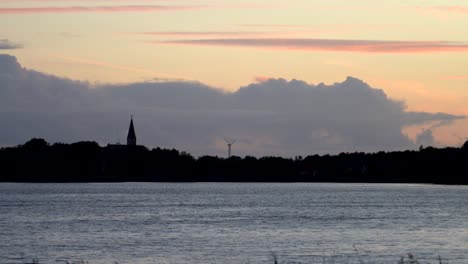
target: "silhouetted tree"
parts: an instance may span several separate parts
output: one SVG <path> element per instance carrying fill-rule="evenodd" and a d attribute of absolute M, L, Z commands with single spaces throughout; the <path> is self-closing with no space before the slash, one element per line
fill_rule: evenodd
<path fill-rule="evenodd" d="M 420 183 L 468 184 L 468 142 L 465 142 L 461 148 L 443 148 L 425 147 L 415 151 L 364 153 L 343 153 L 334 156 L 326 155 L 297 156 L 293 159 L 277 157 L 266 157 L 258 158 L 250 156 L 243 157 L 233 156 L 227 159 L 214 156 L 203 156 L 197 159 L 188 153 L 172 149 L 155 148 L 150 150 L 143 146 L 134 146 L 118 145 L 102 147 L 95 142 L 79 142 L 71 144 L 56 143 L 51 145 L 43 139 L 35 138 L 22 145 L 0 149 L 0 181 L 69 182 L 94 182 L 139 181 L 197 181 L 290 182 L 294 181 L 309 182 L 387 182 Z"/>

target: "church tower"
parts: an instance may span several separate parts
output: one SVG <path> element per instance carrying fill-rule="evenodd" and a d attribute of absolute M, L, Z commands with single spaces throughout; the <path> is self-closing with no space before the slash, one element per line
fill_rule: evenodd
<path fill-rule="evenodd" d="M 133 116 L 131 117 L 130 126 L 128 131 L 127 140 L 127 146 L 136 146 L 136 136 L 133 123 Z"/>

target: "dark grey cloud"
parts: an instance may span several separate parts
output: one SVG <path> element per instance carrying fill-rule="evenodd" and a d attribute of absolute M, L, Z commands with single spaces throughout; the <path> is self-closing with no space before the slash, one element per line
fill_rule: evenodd
<path fill-rule="evenodd" d="M 149 146 L 173 147 L 199 155 L 204 154 L 225 155 L 224 137 L 238 138 L 232 152 L 239 155 L 280 155 L 287 156 L 332 153 L 344 151 L 371 151 L 416 148 L 417 144 L 406 137 L 402 132 L 403 126 L 433 122 L 450 122 L 461 117 L 446 114 L 416 113 L 406 112 L 404 103 L 387 97 L 382 90 L 372 88 L 361 80 L 350 77 L 342 83 L 313 85 L 297 80 L 272 79 L 242 87 L 236 92 L 226 93 L 197 82 L 163 82 L 92 86 L 87 83 L 60 78 L 22 68 L 13 56 L 0 55 L 0 120 L 2 127 L 0 138 L 0 145 L 20 144 L 33 137 L 42 137 L 52 142 L 69 142 L 81 140 L 95 140 L 102 144 L 124 142 L 128 127 L 129 117 L 133 113 L 139 143 Z"/>
<path fill-rule="evenodd" d="M 23 47 L 22 45 L 15 43 L 12 42 L 7 39 L 0 39 L 0 50 L 13 49 L 18 49 Z"/>
<path fill-rule="evenodd" d="M 447 125 L 446 119 L 447 120 L 451 120 L 454 118 L 460 119 L 465 117 L 463 116 L 459 116 L 443 113 L 436 113 L 416 112 L 407 112 L 405 116 L 405 122 L 407 125 L 411 125 L 421 123 L 425 123 L 433 121 L 441 121 L 436 123 L 438 124 L 432 125 L 430 129 L 435 129 L 435 128 Z"/>

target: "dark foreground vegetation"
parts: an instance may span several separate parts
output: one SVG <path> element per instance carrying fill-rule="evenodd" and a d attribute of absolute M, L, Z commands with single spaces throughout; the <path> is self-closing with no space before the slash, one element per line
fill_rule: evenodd
<path fill-rule="evenodd" d="M 157 182 L 167 181 L 172 182 L 339 182 L 400 183 L 468 184 L 468 141 L 460 148 L 447 148 L 439 149 L 431 147 L 423 148 L 417 151 L 365 153 L 344 153 L 334 156 L 326 155 L 322 156 L 316 155 L 291 159 L 278 157 L 232 157 L 228 159 L 210 156 L 195 158 L 188 153 L 157 148 L 150 150 L 143 146 L 130 147 L 121 145 L 102 147 L 94 142 L 81 142 L 70 144 L 57 143 L 52 145 L 41 139 L 32 139 L 23 145 L 0 149 L 0 181 L 17 182 L 113 182 L 134 181 Z"/>

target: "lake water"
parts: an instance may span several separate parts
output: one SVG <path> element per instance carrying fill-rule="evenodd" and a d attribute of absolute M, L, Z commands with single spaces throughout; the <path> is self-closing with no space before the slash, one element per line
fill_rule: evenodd
<path fill-rule="evenodd" d="M 181 184 L 159 183 L 45 184 L 24 184 L 0 183 L 0 263 L 30 263 L 34 257 L 42 263 L 59 263 L 63 260 L 74 261 L 82 259 L 94 263 L 189 263 L 273 263 L 273 255 L 277 256 L 279 263 L 397 263 L 401 256 L 411 252 L 420 259 L 434 263 L 439 254 L 450 263 L 468 263 L 468 186 L 339 184 L 285 184 L 187 183 Z"/>

